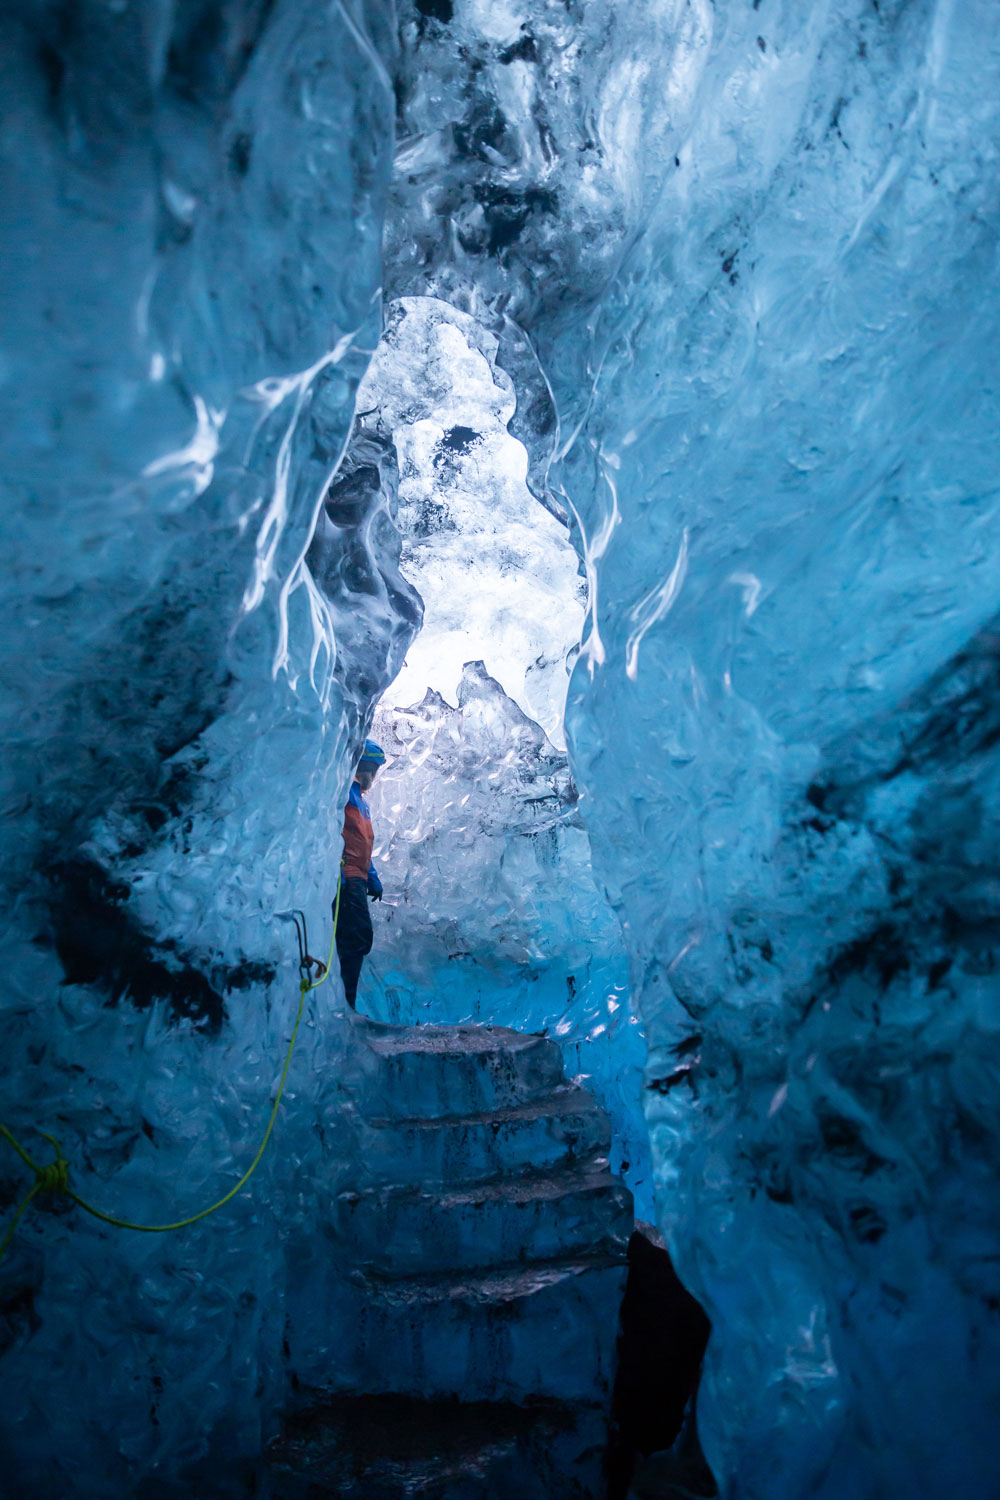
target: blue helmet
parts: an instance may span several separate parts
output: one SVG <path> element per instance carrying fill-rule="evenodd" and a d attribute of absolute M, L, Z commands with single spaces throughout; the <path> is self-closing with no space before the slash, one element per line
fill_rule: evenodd
<path fill-rule="evenodd" d="M 384 751 L 373 739 L 366 739 L 364 749 L 359 761 L 359 767 L 367 764 L 377 768 L 385 765 L 386 757 Z"/>

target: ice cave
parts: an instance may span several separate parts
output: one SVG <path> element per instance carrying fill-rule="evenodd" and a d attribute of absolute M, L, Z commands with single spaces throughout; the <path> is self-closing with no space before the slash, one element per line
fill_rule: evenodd
<path fill-rule="evenodd" d="M 0 987 L 0 1500 L 919 1500 L 1000 1496 L 1000 308 L 1000 11 L 984 0 L 9 0 L 0 11 L 4 983 Z M 373 937 L 351 1005 L 341 920 L 353 885 Z M 341 863 L 351 807 L 379 872 L 374 886 Z"/>

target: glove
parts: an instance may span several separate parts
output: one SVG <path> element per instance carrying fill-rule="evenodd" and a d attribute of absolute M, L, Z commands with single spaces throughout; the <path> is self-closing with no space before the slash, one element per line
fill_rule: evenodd
<path fill-rule="evenodd" d="M 377 875 L 369 874 L 367 884 L 367 889 L 369 896 L 372 901 L 381 901 L 383 897 L 383 886 Z"/>

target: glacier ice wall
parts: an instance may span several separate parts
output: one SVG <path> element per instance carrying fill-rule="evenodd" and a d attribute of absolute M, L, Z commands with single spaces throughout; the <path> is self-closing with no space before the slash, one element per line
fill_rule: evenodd
<path fill-rule="evenodd" d="M 397 671 L 419 618 L 419 603 L 398 572 L 393 453 L 371 442 L 348 451 L 326 505 L 323 495 L 348 439 L 355 390 L 379 334 L 380 233 L 393 149 L 392 7 L 213 4 L 11 5 L 0 20 L 3 181 L 4 662 L 2 688 L 5 976 L 1 994 L 4 1121 L 44 1160 L 43 1129 L 62 1140 L 77 1190 L 109 1212 L 154 1224 L 201 1208 L 234 1183 L 260 1141 L 296 1006 L 294 936 L 275 911 L 304 907 L 318 948 L 328 933 L 345 789 L 372 700 Z M 284 1287 L 318 1221 L 318 1200 L 351 1164 L 336 1102 L 351 1068 L 336 982 L 312 996 L 274 1141 L 249 1192 L 183 1235 L 145 1236 L 107 1228 L 67 1207 L 35 1207 L 1 1265 L 3 1484 L 16 1494 L 224 1491 L 269 1433 L 289 1376 L 282 1353 Z M 0 1169 L 5 1210 L 25 1193 L 26 1175 L 6 1146 Z"/>
<path fill-rule="evenodd" d="M 702 1406 L 712 1462 L 737 1494 L 868 1495 L 996 1486 L 990 1412 L 996 1403 L 1000 1336 L 988 1247 L 998 1242 L 996 1076 L 992 1047 L 989 833 L 995 760 L 989 749 L 991 625 L 997 607 L 996 252 L 997 51 L 987 10 L 938 6 L 729 11 L 715 18 L 701 51 L 698 114 L 684 123 L 657 211 L 618 282 L 643 317 L 606 325 L 592 411 L 563 471 L 569 492 L 590 497 L 581 533 L 605 537 L 589 651 L 578 666 L 569 710 L 576 773 L 590 800 L 595 856 L 625 915 L 652 1053 L 647 1113 L 662 1183 L 661 1214 L 718 1329 Z M 629 532 L 638 528 L 658 565 L 644 568 Z"/>
<path fill-rule="evenodd" d="M 3 390 L 8 572 L 4 583 L 5 1095 L 15 1129 L 56 1128 L 79 1172 L 136 1215 L 159 1216 L 166 1188 L 201 1200 L 255 1145 L 295 991 L 275 908 L 300 904 L 323 927 L 349 756 L 374 698 L 400 666 L 419 610 L 397 567 L 395 450 L 380 431 L 360 431 L 323 505 L 377 332 L 382 228 L 389 295 L 441 297 L 495 337 L 535 495 L 570 522 L 588 582 L 588 618 L 569 700 L 570 763 L 599 881 L 620 915 L 632 986 L 653 1048 L 646 1092 L 662 1225 L 716 1327 L 699 1414 L 724 1492 L 764 1500 L 993 1490 L 996 1375 L 995 791 L 997 39 L 986 0 L 761 0 L 517 1 L 449 0 L 313 9 L 289 1 L 113 7 L 14 4 L 3 11 Z M 181 1466 L 255 1451 L 282 1391 L 282 1285 L 315 1221 L 315 1184 L 349 1164 L 350 1141 L 331 1137 L 348 1052 L 335 1002 L 314 1013 L 292 1076 L 282 1156 L 265 1159 L 259 1191 L 183 1240 L 131 1242 L 60 1211 L 34 1215 L 3 1269 L 5 1455 L 20 1492 L 118 1493 L 141 1474 L 167 1495 Z M 558 914 L 544 901 L 527 939 L 543 948 Z M 533 882 L 540 841 L 522 841 Z"/>
<path fill-rule="evenodd" d="M 470 2 L 416 13 L 403 28 L 401 154 L 390 214 L 391 287 L 408 295 L 426 289 L 470 308 L 508 340 L 531 476 L 573 517 L 591 608 L 568 706 L 571 763 L 599 877 L 618 907 L 651 1048 L 646 1108 L 660 1183 L 660 1215 L 687 1281 L 706 1300 L 715 1328 L 700 1416 L 715 1470 L 728 1494 L 773 1497 L 995 1490 L 997 1161 L 992 716 L 997 598 L 996 177 L 1000 50 L 991 6 L 918 3 L 547 5 L 486 7 Z"/>

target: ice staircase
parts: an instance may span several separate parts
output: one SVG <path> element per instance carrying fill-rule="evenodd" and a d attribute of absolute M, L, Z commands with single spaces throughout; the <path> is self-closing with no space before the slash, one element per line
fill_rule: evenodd
<path fill-rule="evenodd" d="M 632 1214 L 631 1196 L 609 1169 L 610 1128 L 606 1114 L 583 1088 L 566 1080 L 559 1048 L 547 1037 L 482 1026 L 393 1027 L 355 1017 L 363 1083 L 355 1091 L 358 1159 L 365 1164 L 363 1183 L 335 1196 L 328 1231 L 340 1265 L 334 1320 L 342 1336 L 328 1358 L 332 1381 L 307 1370 L 308 1384 L 372 1395 L 391 1393 L 476 1402 L 537 1398 L 604 1404 L 610 1387 Z"/>

